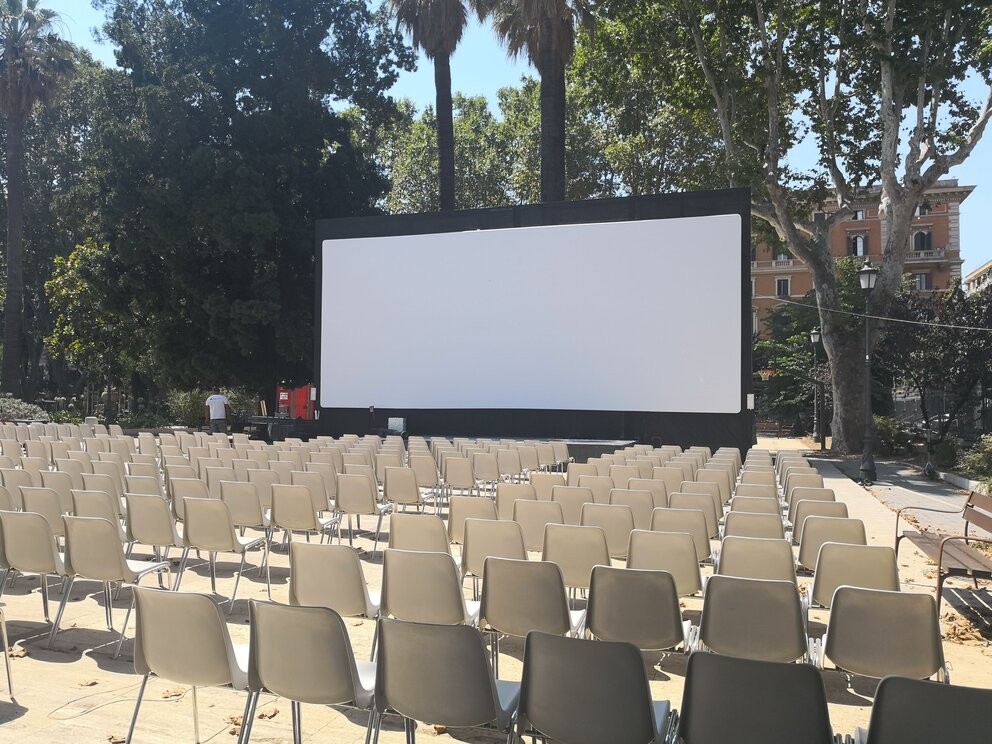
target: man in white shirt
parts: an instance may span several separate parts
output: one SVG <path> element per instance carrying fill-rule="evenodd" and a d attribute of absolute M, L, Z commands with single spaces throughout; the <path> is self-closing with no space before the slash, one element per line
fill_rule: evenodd
<path fill-rule="evenodd" d="M 209 422 L 211 431 L 217 433 L 226 433 L 227 429 L 227 422 L 229 410 L 229 401 L 225 396 L 221 394 L 218 388 L 214 388 L 211 395 L 205 400 L 205 415 Z"/>

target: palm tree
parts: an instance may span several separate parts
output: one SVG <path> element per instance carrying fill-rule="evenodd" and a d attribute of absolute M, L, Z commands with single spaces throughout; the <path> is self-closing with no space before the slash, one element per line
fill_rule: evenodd
<path fill-rule="evenodd" d="M 565 119 L 566 113 L 565 70 L 573 55 L 577 22 L 591 25 L 592 17 L 585 0 L 484 0 L 479 10 L 480 18 L 491 18 L 495 32 L 505 41 L 510 56 L 527 55 L 541 77 L 540 109 L 541 113 L 540 153 L 541 159 L 541 200 L 545 202 L 565 200 Z"/>
<path fill-rule="evenodd" d="M 455 167 L 450 58 L 460 40 L 467 21 L 466 9 L 461 0 L 388 0 L 398 25 L 411 34 L 414 47 L 422 49 L 428 58 L 433 60 L 436 96 L 437 138 L 439 178 L 439 202 L 441 210 L 453 210 L 455 206 Z"/>
<path fill-rule="evenodd" d="M 0 4 L 0 111 L 6 122 L 7 238 L 7 276 L 4 309 L 3 359 L 0 388 L 18 397 L 22 395 L 24 340 L 23 296 L 24 292 L 23 253 L 24 194 L 24 128 L 36 104 L 48 106 L 55 100 L 63 82 L 74 68 L 77 56 L 75 47 L 55 33 L 58 16 L 54 11 L 38 7 L 39 0 L 6 0 Z"/>

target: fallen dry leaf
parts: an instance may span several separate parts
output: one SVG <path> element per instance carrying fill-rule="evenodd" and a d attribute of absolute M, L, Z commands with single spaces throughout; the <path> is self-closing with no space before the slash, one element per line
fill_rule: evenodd
<path fill-rule="evenodd" d="M 125 740 L 125 736 L 115 735 L 111 735 L 107 737 L 107 741 L 111 744 L 124 744 Z"/>
<path fill-rule="evenodd" d="M 446 734 L 448 730 L 446 726 L 439 726 L 435 725 L 434 728 L 435 735 L 439 735 Z"/>
<path fill-rule="evenodd" d="M 90 687 L 94 686 L 98 684 L 98 680 L 86 680 L 88 681 L 79 682 L 77 686 L 84 687 Z"/>
<path fill-rule="evenodd" d="M 228 732 L 229 734 L 233 736 L 237 736 L 239 735 L 241 731 L 241 727 L 239 726 L 231 726 L 231 727 Z"/>
<path fill-rule="evenodd" d="M 162 698 L 165 699 L 182 697 L 187 690 L 184 688 L 178 687 L 176 688 L 172 688 L 167 690 L 162 693 Z"/>
<path fill-rule="evenodd" d="M 279 709 L 275 708 L 266 711 L 262 711 L 258 716 L 259 719 L 265 720 L 274 718 L 279 712 Z"/>
<path fill-rule="evenodd" d="M 354 622 L 352 626 L 355 627 L 357 627 L 363 625 L 364 621 L 363 620 L 359 620 L 355 622 Z"/>
<path fill-rule="evenodd" d="M 29 652 L 23 647 L 14 645 L 9 650 L 8 654 L 10 658 L 21 658 L 29 656 Z"/>
<path fill-rule="evenodd" d="M 243 715 L 237 715 L 235 716 L 228 716 L 225 720 L 229 723 L 236 726 L 241 726 L 243 721 Z"/>

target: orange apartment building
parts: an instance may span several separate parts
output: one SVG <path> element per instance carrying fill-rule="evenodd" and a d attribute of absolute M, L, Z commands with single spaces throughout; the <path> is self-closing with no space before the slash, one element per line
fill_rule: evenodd
<path fill-rule="evenodd" d="M 961 282 L 960 233 L 960 205 L 976 187 L 968 185 L 959 185 L 956 179 L 941 180 L 929 191 L 914 220 L 910 238 L 912 243 L 904 269 L 912 277 L 918 291 L 941 291 Z M 778 298 L 797 300 L 813 289 L 811 273 L 804 263 L 782 247 L 757 244 L 752 247 L 752 321 L 754 330 L 759 333 L 764 332 L 764 318 L 771 309 L 782 304 Z M 851 206 L 857 211 L 851 218 L 835 225 L 832 237 L 832 252 L 835 257 L 852 256 L 867 256 L 875 265 L 881 262 L 881 254 L 888 227 L 878 214 L 878 189 L 871 195 Z"/>

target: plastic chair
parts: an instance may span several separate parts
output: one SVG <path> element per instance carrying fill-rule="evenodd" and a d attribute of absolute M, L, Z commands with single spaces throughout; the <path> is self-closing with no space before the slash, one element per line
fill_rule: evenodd
<path fill-rule="evenodd" d="M 889 591 L 900 591 L 897 561 L 894 549 L 886 546 L 863 546 L 827 542 L 820 547 L 811 594 L 812 603 L 824 608 L 830 608 L 834 591 L 842 585 Z"/>
<path fill-rule="evenodd" d="M 419 512 L 425 503 L 418 484 L 415 472 L 411 468 L 399 467 L 385 467 L 384 472 L 383 498 L 387 501 L 393 503 L 394 512 L 398 504 L 405 510 L 407 506 L 414 505 Z"/>
<path fill-rule="evenodd" d="M 478 602 L 464 599 L 457 567 L 451 556 L 446 553 L 435 553 L 386 549 L 384 553 L 380 612 L 383 617 L 390 616 L 398 619 L 439 624 L 463 624 L 475 626 L 478 620 Z"/>
<path fill-rule="evenodd" d="M 635 526 L 633 513 L 630 507 L 625 505 L 595 504 L 583 504 L 580 521 L 581 526 L 599 527 L 604 531 L 610 556 L 622 559 L 626 558 L 630 534 Z M 608 561 L 604 565 L 610 565 Z"/>
<path fill-rule="evenodd" d="M 336 515 L 326 518 L 320 517 L 314 502 L 314 496 L 310 488 L 298 485 L 274 484 L 272 488 L 271 530 L 283 530 L 290 543 L 294 532 L 304 532 L 309 540 L 310 534 L 318 534 L 322 543 L 326 537 L 330 542 L 333 529 L 339 525 L 341 519 Z"/>
<path fill-rule="evenodd" d="M 557 486 L 552 489 L 552 501 L 560 503 L 565 524 L 579 526 L 581 519 L 581 508 L 586 503 L 594 503 L 595 499 L 590 488 L 577 486 Z"/>
<path fill-rule="evenodd" d="M 795 561 L 790 543 L 783 539 L 766 539 L 730 536 L 723 540 L 716 573 L 720 575 L 754 579 L 796 582 Z"/>
<path fill-rule="evenodd" d="M 175 683 L 189 685 L 192 689 L 192 697 L 195 741 L 200 742 L 196 687 L 229 687 L 235 690 L 246 690 L 248 682 L 245 665 L 248 655 L 248 647 L 233 645 L 225 623 L 218 608 L 210 597 L 200 594 L 169 592 L 147 588 L 135 588 L 136 626 L 134 661 L 135 672 L 143 676 L 126 741 L 131 744 L 141 704 L 149 678 L 154 675 Z"/>
<path fill-rule="evenodd" d="M 610 555 L 606 535 L 600 527 L 547 524 L 541 560 L 555 562 L 561 570 L 565 586 L 574 589 L 588 589 L 591 578 L 592 568 L 597 565 L 611 565 Z"/>
<path fill-rule="evenodd" d="M 572 744 L 644 744 L 652 741 L 663 742 L 670 713 L 669 702 L 652 702 L 642 654 L 635 646 L 628 643 L 570 638 L 532 631 L 526 639 L 520 699 L 514 731 L 519 738 L 532 730 L 552 740 Z"/>
<path fill-rule="evenodd" d="M 520 560 L 527 560 L 527 554 L 522 530 L 519 524 L 513 521 L 467 519 L 464 526 L 464 547 L 461 557 L 461 577 L 473 576 L 474 597 L 478 599 L 477 579 L 482 576 L 485 562 L 488 557 L 495 557 Z"/>
<path fill-rule="evenodd" d="M 778 499 L 775 485 L 738 483 L 733 494 L 735 498 L 740 497 Z"/>
<path fill-rule="evenodd" d="M 609 641 L 626 641 L 643 650 L 664 650 L 674 648 L 684 642 L 688 623 L 682 618 L 676 584 L 671 574 L 663 570 L 637 570 L 599 565 L 594 567 L 592 573 L 585 627 L 587 636 Z"/>
<path fill-rule="evenodd" d="M 63 520 L 66 539 L 65 568 L 68 579 L 48 641 L 48 648 L 52 648 L 74 581 L 78 578 L 103 582 L 107 628 L 113 632 L 111 584 L 117 582 L 136 586 L 145 575 L 165 573 L 171 578 L 170 564 L 166 561 L 151 562 L 143 561 L 134 561 L 127 559 L 120 543 L 116 538 L 116 527 L 105 519 L 65 516 Z M 133 603 L 133 599 L 124 619 L 114 657 L 119 656 Z"/>
<path fill-rule="evenodd" d="M 698 562 L 708 561 L 713 555 L 713 550 L 711 546 L 705 516 L 702 511 L 695 509 L 663 509 L 657 508 L 653 511 L 651 530 L 659 532 L 686 533 L 692 537 Z"/>
<path fill-rule="evenodd" d="M 380 594 L 369 590 L 360 559 L 355 549 L 344 545 L 318 545 L 297 542 L 290 546 L 290 567 L 289 604 L 327 607 L 346 617 L 362 617 L 373 619 L 379 615 Z"/>
<path fill-rule="evenodd" d="M 631 490 L 644 491 L 649 491 L 652 495 L 653 503 L 654 507 L 668 508 L 668 491 L 663 480 L 636 478 L 628 480 L 627 488 Z"/>
<path fill-rule="evenodd" d="M 626 506 L 631 509 L 635 529 L 649 530 L 651 523 L 653 510 L 655 506 L 654 496 L 648 491 L 624 489 L 613 489 L 610 494 L 609 504 Z"/>
<path fill-rule="evenodd" d="M 725 539 L 732 536 L 768 539 L 785 540 L 784 528 L 780 514 L 753 513 L 745 511 L 729 511 L 725 517 L 724 532 Z"/>
<path fill-rule="evenodd" d="M 116 507 L 119 500 L 103 491 L 72 490 L 73 506 L 72 513 L 76 516 L 106 519 L 117 527 L 119 542 L 127 542 L 127 536 L 120 522 Z"/>
<path fill-rule="evenodd" d="M 578 480 L 582 476 L 593 476 L 598 475 L 597 468 L 593 465 L 586 463 L 577 463 L 573 462 L 568 464 L 567 471 L 566 485 L 572 487 L 577 487 L 579 484 Z"/>
<path fill-rule="evenodd" d="M 210 496 L 205 483 L 197 478 L 174 478 L 169 480 L 173 496 L 172 505 L 176 518 L 181 521 L 185 519 L 185 500 L 190 499 L 208 499 Z"/>
<path fill-rule="evenodd" d="M 389 533 L 389 547 L 403 550 L 450 553 L 449 542 L 445 525 L 442 519 L 434 515 L 394 513 L 390 518 Z"/>
<path fill-rule="evenodd" d="M 132 546 L 137 543 L 154 547 L 156 561 L 160 554 L 159 550 L 165 548 L 160 559 L 167 560 L 171 548 L 183 549 L 182 539 L 178 531 L 174 517 L 167 502 L 159 496 L 129 494 L 125 496 L 127 507 L 127 518 L 126 539 Z"/>
<path fill-rule="evenodd" d="M 860 545 L 866 545 L 867 541 L 863 522 L 858 519 L 848 519 L 812 516 L 806 518 L 803 524 L 803 531 L 798 553 L 798 561 L 799 565 L 811 571 L 815 571 L 818 554 L 821 546 L 827 542 L 833 542 Z"/>
<path fill-rule="evenodd" d="M 519 524 L 523 535 L 524 545 L 527 551 L 540 552 L 543 548 L 545 528 L 547 524 L 564 524 L 564 518 L 561 504 L 553 501 L 540 501 L 518 500 L 514 502 L 513 521 Z"/>
<path fill-rule="evenodd" d="M 844 502 L 830 501 L 801 500 L 794 503 L 795 507 L 795 512 L 793 520 L 792 542 L 797 545 L 801 539 L 804 522 L 810 516 L 821 516 L 848 519 L 849 515 L 847 506 Z"/>
<path fill-rule="evenodd" d="M 0 598 L 12 573 L 34 574 L 39 575 L 45 622 L 50 622 L 49 609 L 48 575 L 54 575 L 63 578 L 67 575 L 63 558 L 59 551 L 49 523 L 42 515 L 30 512 L 15 512 L 5 511 L 0 513 L 0 530 L 2 530 L 4 559 L 7 567 L 0 582 Z"/>
<path fill-rule="evenodd" d="M 813 501 L 834 502 L 836 499 L 833 489 L 824 488 L 802 487 L 798 487 L 793 489 L 789 503 L 787 518 L 790 523 L 794 523 L 796 509 L 798 504 L 802 501 Z"/>
<path fill-rule="evenodd" d="M 64 525 L 62 518 L 61 502 L 57 493 L 49 488 L 25 487 L 20 488 L 23 507 L 24 512 L 32 512 L 40 514 L 49 522 L 54 536 L 58 538 L 65 536 Z"/>
<path fill-rule="evenodd" d="M 702 580 L 700 568 L 692 535 L 685 533 L 663 532 L 635 530 L 631 532 L 626 566 L 630 569 L 659 570 L 668 572 L 673 578 L 679 596 L 688 596 L 698 594 L 702 589 Z"/>
<path fill-rule="evenodd" d="M 407 744 L 415 743 L 416 720 L 440 726 L 461 727 L 494 726 L 500 733 L 509 731 L 518 700 L 520 684 L 495 680 L 480 634 L 470 627 L 437 625 L 381 619 L 379 623 L 380 651 L 377 659 L 375 693 L 376 720 L 373 741 L 377 743 L 382 719 L 385 714 L 393 712 L 403 716 Z"/>
<path fill-rule="evenodd" d="M 467 518 L 497 520 L 497 513 L 495 504 L 492 499 L 468 496 L 451 496 L 449 504 L 448 520 L 447 524 L 449 543 L 462 545 L 464 541 L 464 524 Z"/>
<path fill-rule="evenodd" d="M 798 744 L 832 744 L 833 740 L 824 685 L 819 672 L 812 666 L 761 661 L 696 652 L 689 657 L 677 735 L 684 744 Z"/>
<path fill-rule="evenodd" d="M 249 604 L 250 630 L 250 648 L 248 666 L 248 701 L 246 705 L 240 742 L 250 742 L 252 725 L 259 696 L 264 691 L 290 700 L 294 742 L 302 740 L 301 703 L 352 707 L 369 713 L 366 739 L 372 735 L 375 716 L 372 706 L 375 681 L 375 665 L 371 662 L 356 661 L 346 627 L 340 615 L 327 607 L 288 606 L 252 600 Z"/>
<path fill-rule="evenodd" d="M 769 498 L 760 497 L 736 496 L 731 500 L 730 507 L 730 513 L 745 513 L 765 515 L 773 515 L 781 522 L 781 509 L 778 500 Z"/>
<path fill-rule="evenodd" d="M 160 483 L 157 477 L 153 477 L 133 475 L 127 475 L 125 478 L 125 493 L 153 495 L 162 497 L 162 491 Z"/>
<path fill-rule="evenodd" d="M 533 501 L 537 501 L 537 496 L 534 487 L 527 483 L 499 483 L 496 487 L 495 499 L 497 510 L 498 518 L 502 520 L 512 520 L 514 502 L 521 499 Z"/>
<path fill-rule="evenodd" d="M 593 502 L 599 504 L 609 504 L 610 491 L 615 487 L 613 479 L 609 476 L 581 476 L 579 479 L 579 487 L 586 488 L 590 490 L 593 496 Z"/>
<path fill-rule="evenodd" d="M 377 517 L 377 522 L 373 552 L 376 550 L 380 537 L 383 516 L 392 512 L 392 504 L 378 504 L 377 494 L 367 476 L 355 474 L 338 474 L 337 479 L 337 508 L 341 515 L 347 515 L 349 526 L 349 545 L 353 544 L 354 531 L 351 525 L 352 515 L 360 516 L 365 515 Z M 340 522 L 338 532 L 340 542 Z"/>
<path fill-rule="evenodd" d="M 220 486 L 220 499 L 227 504 L 230 511 L 233 524 L 239 528 L 256 528 L 264 530 L 269 534 L 270 520 L 264 515 L 256 484 L 244 482 L 221 481 Z"/>
<path fill-rule="evenodd" d="M 530 485 L 534 488 L 538 501 L 550 501 L 552 498 L 552 489 L 557 486 L 565 486 L 566 482 L 565 478 L 561 473 L 533 472 L 530 475 Z"/>
<path fill-rule="evenodd" d="M 671 509 L 678 509 L 697 510 L 702 512 L 706 521 L 707 534 L 711 538 L 719 538 L 719 516 L 716 511 L 712 497 L 707 494 L 674 492 L 669 495 L 669 504 Z"/>

